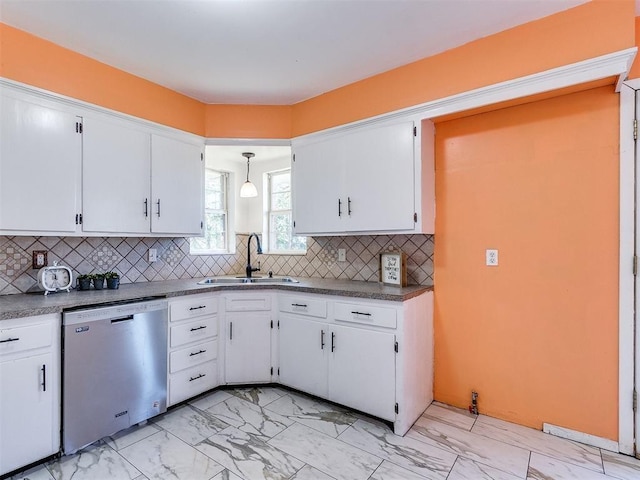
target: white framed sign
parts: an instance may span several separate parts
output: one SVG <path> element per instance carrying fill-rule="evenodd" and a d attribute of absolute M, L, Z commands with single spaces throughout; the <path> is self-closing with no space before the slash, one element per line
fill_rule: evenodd
<path fill-rule="evenodd" d="M 386 252 L 380 254 L 380 280 L 384 285 L 405 286 L 407 285 L 406 263 L 406 255 L 402 252 Z"/>

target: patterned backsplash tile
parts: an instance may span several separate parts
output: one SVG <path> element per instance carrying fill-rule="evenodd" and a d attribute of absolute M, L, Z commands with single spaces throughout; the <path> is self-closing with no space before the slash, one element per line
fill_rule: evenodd
<path fill-rule="evenodd" d="M 111 271 L 117 271 L 121 277 L 121 283 L 126 283 L 226 275 L 244 275 L 247 258 L 247 235 L 236 235 L 237 250 L 235 255 L 190 255 L 188 238 L 55 237 L 0 236 L 0 295 L 23 293 L 37 289 L 37 271 L 31 268 L 32 251 L 37 250 L 48 250 L 49 265 L 56 261 L 73 269 L 73 275 Z M 303 255 L 277 255 L 273 254 L 257 255 L 252 249 L 252 259 L 255 266 L 259 260 L 262 272 L 273 271 L 274 275 L 344 279 L 377 282 L 379 277 L 379 253 L 386 251 L 404 251 L 407 255 L 408 284 L 417 285 L 433 285 L 433 259 L 434 235 L 392 235 L 366 236 L 308 237 L 307 253 Z M 149 247 L 157 249 L 158 261 L 150 263 L 146 260 Z M 338 262 L 338 249 L 346 249 L 346 262 Z"/>

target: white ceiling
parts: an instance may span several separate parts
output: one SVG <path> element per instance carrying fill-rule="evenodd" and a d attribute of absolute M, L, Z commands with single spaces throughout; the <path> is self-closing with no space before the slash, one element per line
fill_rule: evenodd
<path fill-rule="evenodd" d="M 0 21 L 207 103 L 272 104 L 293 104 L 339 87 L 469 42 L 475 39 L 579 5 L 589 0 L 168 0 L 0 0 Z"/>

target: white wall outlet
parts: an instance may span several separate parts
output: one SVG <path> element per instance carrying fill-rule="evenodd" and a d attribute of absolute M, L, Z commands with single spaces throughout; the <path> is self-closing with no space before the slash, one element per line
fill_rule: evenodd
<path fill-rule="evenodd" d="M 150 248 L 148 251 L 148 260 L 150 263 L 158 261 L 157 260 L 157 249 L 154 248 Z"/>
<path fill-rule="evenodd" d="M 486 265 L 489 266 L 498 266 L 498 250 L 496 249 L 487 249 L 486 252 Z"/>
<path fill-rule="evenodd" d="M 338 262 L 345 262 L 346 260 L 346 249 L 341 248 L 339 249 L 338 250 Z"/>

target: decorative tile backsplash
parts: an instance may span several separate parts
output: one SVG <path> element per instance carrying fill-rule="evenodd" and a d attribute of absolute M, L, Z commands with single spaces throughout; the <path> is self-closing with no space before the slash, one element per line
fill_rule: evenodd
<path fill-rule="evenodd" d="M 247 235 L 236 235 L 237 249 L 235 255 L 189 255 L 189 239 L 179 238 L 65 237 L 0 236 L 0 295 L 23 293 L 37 289 L 37 271 L 31 268 L 32 251 L 37 250 L 48 250 L 49 266 L 56 260 L 72 269 L 75 275 L 115 270 L 121 275 L 121 283 L 126 283 L 226 275 L 244 275 L 247 258 Z M 262 272 L 273 271 L 274 275 L 283 275 L 297 277 L 316 277 L 377 282 L 379 278 L 379 253 L 384 251 L 401 250 L 407 254 L 408 283 L 415 285 L 433 285 L 433 259 L 434 239 L 433 235 L 392 235 L 366 236 L 308 237 L 308 247 L 306 255 L 278 255 L 272 254 L 258 255 L 252 250 L 252 263 L 260 262 Z M 157 249 L 158 261 L 150 263 L 146 260 L 149 247 Z M 346 262 L 338 262 L 338 251 L 343 247 L 346 251 Z"/>

